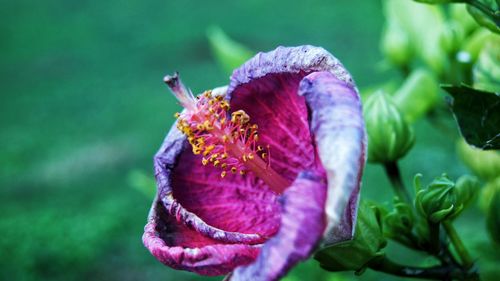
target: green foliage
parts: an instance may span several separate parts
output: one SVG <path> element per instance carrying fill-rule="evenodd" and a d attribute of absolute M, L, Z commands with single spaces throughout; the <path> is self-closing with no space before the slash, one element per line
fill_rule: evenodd
<path fill-rule="evenodd" d="M 320 262 L 321 267 L 329 271 L 342 271 L 351 270 L 359 272 L 363 271 L 369 262 L 384 255 L 382 249 L 386 246 L 387 242 L 383 236 L 382 221 L 382 216 L 379 208 L 375 205 L 365 201 L 361 201 L 358 212 L 358 216 L 354 238 L 349 241 L 342 242 L 338 244 L 322 249 L 315 254 L 315 259 Z"/>
<path fill-rule="evenodd" d="M 498 12 L 499 7 L 497 3 L 494 2 L 494 0 L 477 0 L 478 5 L 468 5 L 467 9 L 471 16 L 475 19 L 477 23 L 484 27 L 488 28 L 491 31 L 500 34 L 500 16 Z"/>
<path fill-rule="evenodd" d="M 388 95 L 380 91 L 367 98 L 363 109 L 368 136 L 368 160 L 372 162 L 385 163 L 395 161 L 404 156 L 413 145 L 415 140 L 413 130 L 410 125 L 408 125 L 400 111 Z"/>
<path fill-rule="evenodd" d="M 254 53 L 242 44 L 235 41 L 228 36 L 221 28 L 216 26 L 213 26 L 207 29 L 207 35 L 209 43 L 215 58 L 220 65 L 226 72 L 226 73 L 231 74 L 233 70 L 239 66 L 251 57 Z"/>
<path fill-rule="evenodd" d="M 491 93 L 474 89 L 463 84 L 462 86 L 442 86 L 453 98 L 451 106 L 460 128 L 460 132 L 468 143 L 482 149 L 500 149 L 500 95 L 497 93 Z"/>

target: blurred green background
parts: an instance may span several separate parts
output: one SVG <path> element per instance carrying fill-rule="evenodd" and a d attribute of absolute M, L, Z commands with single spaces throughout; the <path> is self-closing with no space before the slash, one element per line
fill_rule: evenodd
<path fill-rule="evenodd" d="M 226 84 L 228 80 L 227 74 L 214 61 L 205 35 L 208 25 L 218 25 L 233 38 L 258 51 L 268 51 L 279 45 L 289 46 L 307 44 L 322 46 L 339 58 L 351 72 L 360 88 L 374 84 L 397 74 L 395 70 L 381 72 L 377 66 L 382 59 L 378 47 L 383 21 L 381 2 L 377 1 L 298 1 L 294 0 L 264 1 L 104 1 L 21 0 L 0 2 L 1 27 L 0 56 L 1 97 L 0 108 L 0 280 L 199 280 L 204 278 L 190 273 L 171 270 L 157 262 L 142 245 L 141 235 L 152 199 L 135 187 L 138 181 L 147 181 L 152 174 L 152 157 L 173 121 L 172 114 L 179 108 L 162 82 L 162 76 L 178 70 L 194 92 Z M 417 145 L 402 162 L 403 174 L 408 184 L 416 172 L 424 173 L 425 182 L 445 171 L 455 178 L 466 171 L 454 154 L 454 146 L 444 144 L 450 139 L 424 120 L 416 124 Z M 364 177 L 363 196 L 382 201 L 391 199 L 392 192 L 381 167 L 369 164 Z M 358 279 L 352 273 L 334 274 L 320 271 L 313 260 L 296 268 L 288 278 L 292 280 L 335 280 Z M 459 222 L 459 229 L 467 236 L 485 238 L 484 224 L 471 210 Z M 368 272 L 360 279 L 371 280 L 397 280 L 386 275 Z M 415 259 L 399 247 L 391 245 L 394 256 L 403 259 Z"/>

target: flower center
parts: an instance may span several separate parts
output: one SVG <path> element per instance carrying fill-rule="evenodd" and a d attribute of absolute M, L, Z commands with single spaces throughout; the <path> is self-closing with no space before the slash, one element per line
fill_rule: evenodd
<path fill-rule="evenodd" d="M 250 123 L 250 117 L 242 110 L 234 111 L 229 115 L 230 104 L 220 95 L 214 96 L 211 91 L 207 91 L 197 98 L 184 86 L 177 73 L 173 76 L 166 76 L 164 80 L 180 103 L 186 110 L 182 113 L 176 113 L 177 123 L 177 128 L 186 135 L 194 154 L 203 156 L 201 161 L 203 165 L 212 165 L 221 169 L 221 178 L 225 177 L 229 172 L 244 175 L 250 170 L 260 178 L 276 193 L 282 193 L 291 183 L 271 168 L 270 146 L 263 147 L 259 144 L 258 125 Z"/>

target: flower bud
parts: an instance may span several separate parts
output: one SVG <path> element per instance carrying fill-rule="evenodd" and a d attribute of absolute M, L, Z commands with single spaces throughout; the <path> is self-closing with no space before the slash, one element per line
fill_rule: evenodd
<path fill-rule="evenodd" d="M 446 28 L 444 28 L 439 41 L 440 47 L 446 52 L 450 54 L 457 52 L 460 48 L 463 41 L 465 37 L 465 33 L 462 27 L 456 23 L 452 22 L 446 24 Z"/>
<path fill-rule="evenodd" d="M 368 160 L 372 162 L 385 163 L 395 161 L 404 156 L 413 145 L 415 140 L 413 130 L 407 123 L 397 107 L 390 98 L 383 91 L 378 91 L 367 98 L 364 108 L 364 114 L 366 126 L 368 134 Z"/>
<path fill-rule="evenodd" d="M 362 201 L 359 207 L 355 234 L 353 240 L 334 245 L 321 250 L 315 255 L 315 259 L 318 260 L 323 268 L 330 271 L 345 271 L 347 270 L 362 271 L 369 262 L 376 258 L 384 255 L 381 250 L 386 246 L 387 242 L 383 236 L 382 228 L 381 215 L 379 208 L 372 204 Z"/>
<path fill-rule="evenodd" d="M 393 97 L 394 102 L 405 116 L 407 121 L 410 123 L 414 122 L 429 111 L 434 108 L 439 99 L 439 91 L 440 91 L 438 83 L 431 73 L 422 68 L 413 71 Z"/>
<path fill-rule="evenodd" d="M 382 35 L 381 48 L 382 51 L 390 63 L 399 66 L 403 66 L 409 64 L 412 58 L 412 48 L 410 43 L 410 39 L 408 35 L 396 21 L 392 20 L 388 20 L 387 24 Z"/>
<path fill-rule="evenodd" d="M 491 204 L 490 204 L 487 216 L 487 227 L 491 237 L 493 241 L 500 244 L 500 190 L 497 189 L 495 193 L 493 195 Z"/>
<path fill-rule="evenodd" d="M 486 181 L 489 181 L 494 179 L 500 175 L 500 152 L 495 150 L 489 150 L 487 151 L 476 148 L 469 145 L 461 138 L 457 143 L 456 147 L 458 155 L 466 166 L 477 176 Z"/>
<path fill-rule="evenodd" d="M 413 215 L 412 207 L 398 198 L 394 199 L 394 208 L 391 212 L 387 213 L 384 217 L 384 232 L 387 237 L 394 239 L 403 243 L 404 244 L 411 244 L 411 240 L 409 240 L 407 236 L 410 236 L 412 232 L 415 220 L 414 213 Z"/>
<path fill-rule="evenodd" d="M 434 223 L 438 223 L 444 220 L 453 219 L 458 216 L 461 212 L 470 202 L 478 188 L 478 182 L 476 178 L 466 175 L 458 179 L 456 183 L 450 180 L 446 174 L 444 174 L 434 180 L 423 190 L 418 185 L 415 203 L 417 210 L 428 220 Z"/>

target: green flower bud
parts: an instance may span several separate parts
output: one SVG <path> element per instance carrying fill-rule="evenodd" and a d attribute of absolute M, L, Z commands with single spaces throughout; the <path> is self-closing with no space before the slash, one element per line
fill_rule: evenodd
<path fill-rule="evenodd" d="M 392 0 L 387 0 L 382 2 L 384 3 L 384 11 L 388 22 L 394 21 L 402 28 L 409 38 L 410 44 L 414 52 L 415 56 L 419 58 L 436 73 L 439 75 L 448 68 L 448 63 L 446 54 L 441 48 L 437 48 L 444 26 L 445 21 L 444 12 L 441 6 L 435 5 L 426 5 L 410 1 Z"/>
<path fill-rule="evenodd" d="M 443 32 L 439 42 L 442 49 L 447 53 L 452 54 L 456 52 L 460 49 L 461 45 L 465 38 L 465 33 L 462 27 L 456 23 L 452 22 L 446 24 L 446 26 L 443 30 Z"/>
<path fill-rule="evenodd" d="M 409 123 L 413 123 L 429 111 L 434 108 L 439 99 L 439 90 L 440 92 L 439 84 L 430 72 L 424 69 L 418 69 L 413 71 L 394 95 L 393 99 L 395 103 L 404 115 Z"/>
<path fill-rule="evenodd" d="M 384 223 L 384 234 L 389 238 L 393 239 L 402 243 L 406 245 L 412 245 L 413 243 L 412 236 L 414 235 L 412 233 L 415 221 L 415 217 L 411 206 L 396 197 L 394 201 L 394 209 L 386 214 L 383 221 Z"/>
<path fill-rule="evenodd" d="M 372 204 L 362 201 L 359 207 L 355 234 L 353 240 L 348 241 L 322 249 L 315 255 L 315 259 L 318 260 L 323 268 L 330 271 L 345 271 L 347 270 L 362 271 L 368 263 L 374 259 L 384 255 L 381 250 L 386 246 L 387 242 L 383 235 L 382 229 L 381 214 L 379 208 Z"/>
<path fill-rule="evenodd" d="M 408 35 L 399 25 L 396 21 L 388 21 L 382 36 L 381 47 L 382 52 L 391 63 L 398 66 L 403 66 L 409 64 L 412 58 L 412 49 Z"/>
<path fill-rule="evenodd" d="M 487 216 L 487 227 L 491 237 L 493 241 L 494 241 L 499 244 L 500 244 L 500 190 L 497 190 L 493 195 L 492 199 Z"/>
<path fill-rule="evenodd" d="M 457 143 L 456 147 L 458 155 L 466 166 L 477 176 L 486 181 L 490 181 L 500 176 L 500 152 L 496 150 L 490 150 L 486 151 L 469 145 L 461 138 Z"/>
<path fill-rule="evenodd" d="M 479 197 L 479 205 L 482 210 L 486 212 L 488 212 L 489 209 L 493 201 L 493 196 L 494 198 L 495 194 L 500 193 L 500 174 L 496 179 L 489 181 L 485 186 L 481 188 L 481 191 Z"/>
<path fill-rule="evenodd" d="M 368 161 L 381 163 L 392 162 L 397 160 L 405 155 L 413 145 L 415 140 L 413 130 L 407 123 L 397 107 L 390 98 L 383 91 L 378 91 L 367 98 L 364 108 L 364 114 L 366 126 L 368 134 Z"/>
<path fill-rule="evenodd" d="M 416 195 L 415 204 L 417 209 L 422 216 L 433 223 L 438 223 L 444 220 L 453 219 L 458 216 L 461 212 L 469 203 L 478 189 L 478 181 L 474 177 L 468 176 L 462 176 L 456 183 L 450 180 L 446 174 L 441 175 L 443 176 L 437 178 L 433 181 L 424 189 L 417 187 L 418 190 Z"/>

